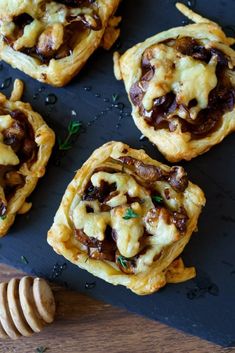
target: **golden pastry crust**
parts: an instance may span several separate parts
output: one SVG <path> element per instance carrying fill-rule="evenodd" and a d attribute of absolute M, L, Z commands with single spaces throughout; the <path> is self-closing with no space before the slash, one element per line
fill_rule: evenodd
<path fill-rule="evenodd" d="M 195 277 L 195 268 L 184 268 L 182 260 L 177 259 L 188 242 L 192 234 L 197 228 L 197 223 L 200 212 L 205 203 L 205 198 L 201 189 L 187 180 L 187 176 L 182 167 L 168 167 L 151 158 L 142 150 L 131 149 L 128 145 L 118 142 L 109 142 L 96 150 L 77 173 L 65 192 L 63 199 L 54 219 L 54 223 L 48 233 L 48 242 L 58 254 L 62 255 L 71 262 L 114 285 L 123 285 L 140 295 L 150 294 L 156 291 L 167 283 L 178 282 Z"/>
<path fill-rule="evenodd" d="M 54 132 L 48 127 L 40 115 L 32 110 L 30 104 L 19 101 L 23 91 L 23 85 L 21 81 L 15 80 L 14 89 L 9 100 L 2 94 L 0 94 L 0 190 L 0 237 L 6 234 L 12 224 L 17 214 L 22 214 L 27 212 L 31 207 L 31 203 L 26 202 L 27 197 L 30 195 L 36 186 L 38 179 L 44 175 L 46 165 L 50 156 L 55 140 Z"/>
<path fill-rule="evenodd" d="M 0 4 L 0 58 L 15 67 L 38 80 L 56 86 L 63 86 L 69 82 L 81 69 L 91 55 L 99 45 L 103 45 L 106 49 L 110 48 L 119 35 L 120 31 L 116 27 L 120 21 L 121 17 L 115 18 L 113 16 L 121 0 L 98 0 L 94 1 L 84 0 L 60 0 L 56 1 L 48 0 L 2 0 Z"/>
<path fill-rule="evenodd" d="M 174 162 L 184 159 L 189 160 L 207 151 L 213 146 L 221 142 L 227 135 L 235 130 L 235 52 L 230 46 L 235 42 L 234 38 L 228 38 L 217 24 L 196 14 L 185 6 L 178 3 L 177 8 L 195 23 L 182 27 L 174 28 L 158 34 L 148 39 L 144 42 L 136 45 L 121 56 L 116 52 L 114 56 L 115 72 L 117 79 L 123 79 L 133 108 L 132 113 L 135 124 L 144 135 L 157 146 L 160 151 L 169 161 Z"/>

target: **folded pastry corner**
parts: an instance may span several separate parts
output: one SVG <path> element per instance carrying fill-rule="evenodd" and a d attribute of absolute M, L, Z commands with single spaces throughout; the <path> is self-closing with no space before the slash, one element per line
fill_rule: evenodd
<path fill-rule="evenodd" d="M 171 162 L 176 162 L 183 159 L 189 160 L 207 151 L 213 146 L 221 142 L 225 136 L 235 130 L 235 52 L 230 46 L 235 43 L 235 39 L 226 37 L 219 25 L 195 13 L 182 4 L 178 3 L 176 5 L 179 10 L 195 23 L 162 32 L 136 45 L 121 56 L 117 53 L 114 54 L 115 74 L 118 79 L 123 79 L 132 107 L 132 113 L 134 121 L 138 128 L 150 141 L 154 143 L 163 155 Z"/>
<path fill-rule="evenodd" d="M 38 179 L 44 175 L 47 162 L 51 154 L 55 139 L 54 133 L 46 124 L 42 118 L 38 113 L 34 112 L 29 104 L 19 101 L 23 92 L 23 83 L 19 80 L 15 80 L 13 91 L 9 100 L 0 92 L 0 237 L 6 234 L 10 227 L 13 223 L 17 214 L 25 213 L 31 208 L 31 204 L 26 201 L 28 196 L 30 195 L 36 186 Z"/>
<path fill-rule="evenodd" d="M 105 49 L 109 49 L 118 37 L 120 32 L 117 26 L 122 18 L 113 16 L 121 0 L 16 0 L 0 0 L 0 58 L 15 67 L 38 80 L 56 86 L 63 86 L 69 82 L 81 69 L 88 59 L 98 46 L 102 45 Z"/>
<path fill-rule="evenodd" d="M 48 233 L 48 242 L 56 252 L 81 268 L 106 281 L 115 285 L 123 285 L 140 295 L 150 294 L 156 291 L 167 283 L 174 283 L 184 281 L 195 276 L 195 268 L 185 268 L 183 261 L 179 257 L 193 232 L 197 230 L 197 223 L 201 210 L 205 203 L 205 198 L 201 189 L 189 181 L 186 173 L 182 167 L 177 166 L 169 167 L 152 159 L 142 150 L 136 150 L 120 142 L 109 142 L 96 150 L 76 174 L 66 190 L 60 206 L 57 212 L 52 226 Z"/>

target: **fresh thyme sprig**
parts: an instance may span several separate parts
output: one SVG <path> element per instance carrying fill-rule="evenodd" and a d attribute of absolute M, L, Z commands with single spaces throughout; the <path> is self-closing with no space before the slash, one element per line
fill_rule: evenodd
<path fill-rule="evenodd" d="M 67 130 L 68 130 L 66 138 L 62 142 L 61 138 L 58 138 L 59 150 L 64 151 L 66 151 L 72 148 L 71 139 L 71 138 L 79 132 L 82 125 L 83 124 L 79 121 L 75 120 L 71 120 L 68 126 Z"/>
<path fill-rule="evenodd" d="M 134 218 L 139 218 L 139 215 L 132 210 L 132 208 L 127 208 L 129 209 L 126 209 L 125 215 L 123 217 L 124 220 L 128 220 Z"/>

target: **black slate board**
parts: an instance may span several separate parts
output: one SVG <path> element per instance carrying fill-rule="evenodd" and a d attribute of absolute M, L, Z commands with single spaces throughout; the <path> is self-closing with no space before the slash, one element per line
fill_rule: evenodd
<path fill-rule="evenodd" d="M 160 321 L 225 346 L 235 346 L 235 261 L 234 257 L 235 241 L 235 185 L 234 181 L 235 171 L 235 143 L 234 136 L 230 136 L 221 144 L 206 154 L 188 163 L 183 163 L 191 179 L 202 187 L 207 197 L 207 204 L 200 219 L 199 232 L 194 235 L 184 254 L 185 264 L 196 266 L 198 274 L 197 279 L 178 285 L 169 285 L 154 295 L 139 297 L 122 287 L 115 287 L 106 283 L 79 269 L 54 253 L 46 241 L 46 235 L 65 189 L 75 172 L 88 157 L 93 150 L 105 142 L 112 139 L 124 141 L 137 148 L 142 147 L 153 157 L 163 161 L 163 158 L 148 141 L 139 139 L 141 135 L 134 125 L 130 115 L 130 108 L 122 82 L 115 81 L 112 72 L 112 53 L 100 50 L 95 53 L 79 76 L 66 88 L 56 89 L 40 84 L 4 63 L 0 72 L 0 83 L 7 78 L 21 78 L 26 82 L 25 100 L 31 102 L 34 109 L 42 114 L 48 123 L 56 131 L 57 135 L 63 138 L 74 109 L 77 113 L 77 117 L 83 121 L 84 130 L 75 142 L 73 148 L 62 157 L 55 151 L 46 174 L 31 197 L 34 206 L 28 215 L 18 217 L 8 236 L 0 240 L 0 260 L 19 268 L 57 281 L 94 297 Z M 123 51 L 138 42 L 158 32 L 181 24 L 185 19 L 174 7 L 174 0 L 126 0 L 121 4 L 120 12 L 123 16 L 122 31 L 119 50 Z M 189 1 L 198 12 L 215 20 L 225 27 L 230 34 L 234 34 L 233 24 L 235 9 L 235 0 L 219 0 L 209 1 Z M 45 98 L 49 93 L 54 93 L 58 98 L 56 105 L 45 105 Z M 118 107 L 112 107 L 112 94 L 119 94 Z M 9 94 L 11 87 L 2 91 Z"/>

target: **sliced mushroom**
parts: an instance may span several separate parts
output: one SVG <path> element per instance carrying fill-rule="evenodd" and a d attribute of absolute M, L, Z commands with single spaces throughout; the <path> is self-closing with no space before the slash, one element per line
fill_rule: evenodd
<path fill-rule="evenodd" d="M 24 138 L 26 133 L 24 124 L 19 121 L 15 121 L 12 125 L 12 126 L 7 129 L 3 132 L 4 139 L 4 143 L 7 145 L 10 145 L 12 149 L 16 152 L 19 150 L 22 139 Z"/>
<path fill-rule="evenodd" d="M 146 164 L 134 158 L 129 156 L 124 156 L 126 157 L 120 157 L 119 160 L 123 163 L 134 167 L 137 174 L 140 177 L 146 181 L 153 182 L 163 180 L 166 175 L 166 172 L 164 171 L 159 167 L 153 166 L 155 165 Z"/>
<path fill-rule="evenodd" d="M 107 227 L 106 232 L 106 236 L 104 241 L 99 241 L 99 240 L 95 238 L 89 237 L 85 234 L 83 230 L 76 229 L 75 232 L 75 238 L 87 247 L 88 255 L 90 258 L 98 260 L 102 260 L 113 261 L 115 260 L 115 255 L 116 245 L 112 237 L 112 229 L 109 227 Z"/>
<path fill-rule="evenodd" d="M 35 150 L 36 152 L 37 146 L 37 145 L 34 140 L 30 139 L 31 138 L 26 138 L 23 143 L 22 147 L 22 151 L 23 153 L 27 158 L 27 159 L 32 157 L 34 152 Z"/>
<path fill-rule="evenodd" d="M 183 167 L 179 166 L 174 166 L 176 167 L 172 167 L 171 170 L 168 180 L 169 183 L 175 191 L 180 192 L 182 192 L 187 188 L 188 184 L 188 177 Z"/>
<path fill-rule="evenodd" d="M 62 24 L 61 23 L 57 23 L 55 24 L 47 27 L 42 33 L 39 37 L 37 47 L 36 49 L 38 54 L 39 54 L 45 57 L 49 57 L 53 56 L 56 51 L 58 50 L 63 43 L 64 33 L 64 28 Z"/>
<path fill-rule="evenodd" d="M 23 176 L 16 171 L 11 171 L 7 173 L 6 172 L 5 178 L 5 182 L 7 186 L 18 186 L 23 185 L 24 181 L 24 180 Z"/>
<path fill-rule="evenodd" d="M 81 229 L 76 229 L 75 232 L 75 238 L 84 245 L 88 246 L 86 247 L 99 248 L 101 244 L 100 244 L 101 242 L 95 238 L 88 237 Z"/>
<path fill-rule="evenodd" d="M 174 167 L 168 172 L 159 167 L 152 165 L 144 163 L 134 158 L 129 156 L 128 156 L 118 158 L 123 163 L 134 167 L 136 173 L 140 177 L 145 181 L 152 183 L 158 181 L 167 181 L 175 191 L 179 192 L 183 192 L 187 188 L 188 184 L 188 179 L 187 174 L 183 168 L 178 166 Z"/>
<path fill-rule="evenodd" d="M 177 211 L 173 212 L 172 219 L 173 224 L 175 224 L 176 228 L 182 233 L 186 231 L 187 227 L 187 223 L 189 218 L 187 214 L 185 209 L 182 207 Z"/>

